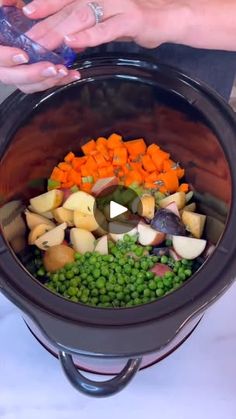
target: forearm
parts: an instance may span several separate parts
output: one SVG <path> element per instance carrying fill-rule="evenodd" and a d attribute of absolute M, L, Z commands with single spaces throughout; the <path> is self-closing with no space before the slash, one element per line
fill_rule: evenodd
<path fill-rule="evenodd" d="M 216 49 L 236 51 L 236 0 L 187 0 L 186 4 L 188 12 L 182 22 L 183 28 L 176 37 L 175 42 L 199 48 Z"/>

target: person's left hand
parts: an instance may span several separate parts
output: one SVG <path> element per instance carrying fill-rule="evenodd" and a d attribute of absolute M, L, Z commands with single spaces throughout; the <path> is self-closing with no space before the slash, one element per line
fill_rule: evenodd
<path fill-rule="evenodd" d="M 73 48 L 79 49 L 96 46 L 113 41 L 122 39 L 131 40 L 142 46 L 150 48 L 156 47 L 165 42 L 177 42 L 185 27 L 184 20 L 188 14 L 188 9 L 185 5 L 185 0 L 163 0 L 98 0 L 97 4 L 101 6 L 104 12 L 103 20 L 99 24 L 95 24 L 95 17 L 92 9 L 88 4 L 90 0 L 46 0 L 35 0 L 23 8 L 26 15 L 31 18 L 35 19 L 48 17 L 36 25 L 32 28 L 28 35 L 49 49 L 53 49 L 65 40 L 67 44 Z"/>

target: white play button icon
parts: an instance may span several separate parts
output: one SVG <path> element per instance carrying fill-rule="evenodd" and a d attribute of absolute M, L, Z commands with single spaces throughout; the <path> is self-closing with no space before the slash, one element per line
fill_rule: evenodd
<path fill-rule="evenodd" d="M 112 219 L 128 211 L 128 209 L 122 205 L 117 203 L 118 202 L 110 201 L 110 219 Z"/>

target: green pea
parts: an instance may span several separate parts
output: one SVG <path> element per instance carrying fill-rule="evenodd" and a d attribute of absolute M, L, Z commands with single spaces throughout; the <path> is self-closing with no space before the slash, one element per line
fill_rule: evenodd
<path fill-rule="evenodd" d="M 171 239 L 167 239 L 165 242 L 166 247 L 171 247 L 172 245 L 172 240 Z"/>
<path fill-rule="evenodd" d="M 75 287 L 69 287 L 67 291 L 68 295 L 72 297 L 72 296 L 76 296 L 77 294 L 77 288 Z"/>
<path fill-rule="evenodd" d="M 114 291 L 117 292 L 117 293 L 122 291 L 122 286 L 118 284 L 117 283 L 114 287 Z"/>
<path fill-rule="evenodd" d="M 152 290 L 155 290 L 157 287 L 157 285 L 155 281 L 154 280 L 150 280 L 148 283 L 148 287 Z"/>
<path fill-rule="evenodd" d="M 66 286 L 64 284 L 60 284 L 59 286 L 59 290 L 62 295 L 66 290 Z"/>
<path fill-rule="evenodd" d="M 40 268 L 37 272 L 37 275 L 40 276 L 45 276 L 46 272 L 44 268 Z"/>
<path fill-rule="evenodd" d="M 74 276 L 74 272 L 71 270 L 70 270 L 66 272 L 66 278 L 68 279 L 72 279 Z"/>
<path fill-rule="evenodd" d="M 146 261 L 142 261 L 141 263 L 141 267 L 145 272 L 148 268 L 149 267 L 147 262 Z"/>
<path fill-rule="evenodd" d="M 131 295 L 133 299 L 140 297 L 139 296 L 138 292 L 137 291 L 133 291 Z"/>
<path fill-rule="evenodd" d="M 137 278 L 137 280 L 135 282 L 136 285 L 143 285 L 144 281 L 142 278 Z"/>
<path fill-rule="evenodd" d="M 59 276 L 59 281 L 65 281 L 66 278 L 64 273 L 60 273 Z"/>
<path fill-rule="evenodd" d="M 171 279 L 167 277 L 168 278 L 164 277 L 163 280 L 164 285 L 167 287 L 173 286 L 172 285 L 172 280 Z"/>
<path fill-rule="evenodd" d="M 192 273 L 191 269 L 186 269 L 185 268 L 184 273 L 186 276 L 186 277 L 190 277 L 192 274 Z"/>
<path fill-rule="evenodd" d="M 54 282 L 58 282 L 59 280 L 59 275 L 58 274 L 54 274 L 52 277 L 52 281 Z"/>
<path fill-rule="evenodd" d="M 131 299 L 130 294 L 126 294 L 125 293 L 124 298 L 125 303 L 128 303 L 130 300 Z"/>
<path fill-rule="evenodd" d="M 110 301 L 110 297 L 107 295 L 102 295 L 100 296 L 100 300 L 102 303 L 106 303 Z"/>
<path fill-rule="evenodd" d="M 91 295 L 94 297 L 99 295 L 99 292 L 97 288 L 93 288 L 91 291 Z"/>
<path fill-rule="evenodd" d="M 104 277 L 99 277 L 96 282 L 97 289 L 98 287 L 99 289 L 104 287 L 106 282 Z"/>
<path fill-rule="evenodd" d="M 158 288 L 156 291 L 157 298 L 158 297 L 160 297 L 164 295 L 164 290 L 162 288 Z"/>
<path fill-rule="evenodd" d="M 97 279 L 100 277 L 101 273 L 99 269 L 95 269 L 93 272 L 93 277 Z"/>
<path fill-rule="evenodd" d="M 99 300 L 97 297 L 93 297 L 93 299 L 92 297 L 90 301 L 91 305 L 92 305 L 96 306 Z"/>
<path fill-rule="evenodd" d="M 129 259 L 128 257 L 128 262 L 130 266 L 134 266 L 135 262 L 133 258 L 132 260 L 131 256 Z"/>
<path fill-rule="evenodd" d="M 83 279 L 86 279 L 88 275 L 87 274 L 86 272 L 82 272 L 80 276 L 82 280 Z"/>
<path fill-rule="evenodd" d="M 106 282 L 106 287 L 107 291 L 112 291 L 114 289 L 114 285 L 108 282 Z"/>
<path fill-rule="evenodd" d="M 70 300 L 74 302 L 79 302 L 79 300 L 76 296 L 72 296 Z"/>
<path fill-rule="evenodd" d="M 123 285 L 125 282 L 124 278 L 118 278 L 118 282 L 117 280 L 118 284 Z"/>
<path fill-rule="evenodd" d="M 118 265 L 115 267 L 115 272 L 119 273 L 122 272 L 122 267 Z"/>
<path fill-rule="evenodd" d="M 146 279 L 152 279 L 156 276 L 155 275 L 153 272 L 149 271 L 147 271 L 146 274 Z"/>
<path fill-rule="evenodd" d="M 74 255 L 75 259 L 76 260 L 80 260 L 82 256 L 80 253 L 75 253 L 75 257 Z"/>
<path fill-rule="evenodd" d="M 101 271 L 101 275 L 105 277 L 108 277 L 109 275 L 109 269 L 105 268 L 102 268 Z"/>
<path fill-rule="evenodd" d="M 134 304 L 136 305 L 140 305 L 142 302 L 142 300 L 138 297 L 134 299 Z"/>
<path fill-rule="evenodd" d="M 129 273 L 130 273 L 132 269 L 130 265 L 129 264 L 125 264 L 123 270 L 124 268 L 124 272 Z"/>
<path fill-rule="evenodd" d="M 74 278 L 70 280 L 70 286 L 75 287 L 77 287 L 80 282 L 80 278 L 76 277 L 74 277 Z"/>
<path fill-rule="evenodd" d="M 143 255 L 143 251 L 144 249 L 140 246 L 138 247 L 137 247 L 135 251 L 134 251 L 137 257 L 138 256 L 139 257 Z"/>
<path fill-rule="evenodd" d="M 77 268 L 76 266 L 72 268 L 73 273 L 76 275 L 80 274 L 79 273 L 79 271 L 78 266 Z"/>
<path fill-rule="evenodd" d="M 159 280 L 155 283 L 157 284 L 157 289 L 163 289 L 164 287 L 164 285 L 163 280 Z"/>
<path fill-rule="evenodd" d="M 145 288 L 147 289 L 144 289 L 143 294 L 145 297 L 149 297 L 151 294 L 151 292 L 149 288 Z"/>
<path fill-rule="evenodd" d="M 116 294 L 116 298 L 119 300 L 122 300 L 124 297 L 124 293 L 123 292 L 119 292 Z"/>
<path fill-rule="evenodd" d="M 88 301 L 88 296 L 86 295 L 82 295 L 80 299 L 82 301 L 80 302 L 87 303 Z"/>
<path fill-rule="evenodd" d="M 111 300 L 114 300 L 116 297 L 116 293 L 113 291 L 109 291 L 108 294 Z"/>
<path fill-rule="evenodd" d="M 168 263 L 168 257 L 165 255 L 164 254 L 161 258 L 161 263 L 166 264 Z"/>
<path fill-rule="evenodd" d="M 105 295 L 107 292 L 105 287 L 99 289 L 99 293 L 102 295 Z"/>

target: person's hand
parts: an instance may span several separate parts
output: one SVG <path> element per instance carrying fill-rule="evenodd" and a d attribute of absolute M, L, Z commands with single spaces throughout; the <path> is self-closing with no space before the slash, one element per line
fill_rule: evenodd
<path fill-rule="evenodd" d="M 98 4 L 103 8 L 104 14 L 102 22 L 96 25 L 94 13 L 87 0 L 35 0 L 23 8 L 25 14 L 29 17 L 35 19 L 48 17 L 41 22 L 35 25 L 33 29 L 29 32 L 29 36 L 51 50 L 56 47 L 65 39 L 67 44 L 73 48 L 84 48 L 96 46 L 112 41 L 121 39 L 132 40 L 138 44 L 145 47 L 150 48 L 156 47 L 165 42 L 176 42 L 184 24 L 182 26 L 183 19 L 187 17 L 188 9 L 185 9 L 184 1 L 164 0 L 98 0 Z"/>
<path fill-rule="evenodd" d="M 17 48 L 13 48 L 4 46 L 0 46 L 0 82 L 9 85 L 14 85 L 22 91 L 26 93 L 32 93 L 38 91 L 42 91 L 55 86 L 63 84 L 66 84 L 79 78 L 79 73 L 75 71 L 68 71 L 68 69 L 62 65 L 54 65 L 49 62 L 42 62 L 34 64 L 27 64 L 29 57 L 24 51 Z M 1 3 L 8 6 L 15 5 L 19 6 L 19 2 L 16 0 L 5 0 Z"/>

